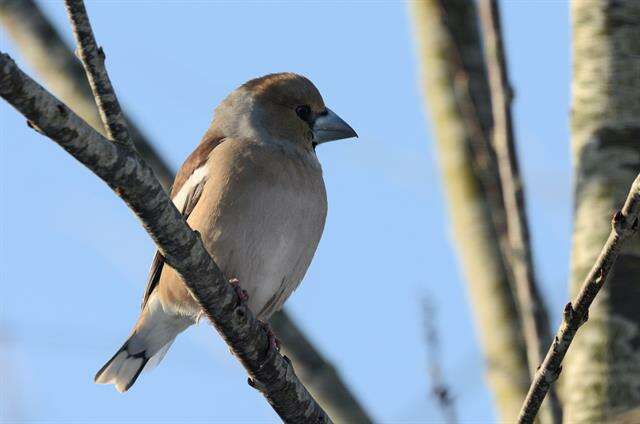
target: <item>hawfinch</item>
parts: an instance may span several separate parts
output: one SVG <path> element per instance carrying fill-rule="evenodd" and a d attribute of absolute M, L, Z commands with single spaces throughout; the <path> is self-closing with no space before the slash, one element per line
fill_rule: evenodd
<path fill-rule="evenodd" d="M 227 277 L 237 279 L 242 291 L 248 295 L 247 305 L 259 320 L 265 321 L 279 309 L 300 283 L 309 266 L 322 234 L 327 211 L 327 202 L 321 167 L 315 152 L 317 144 L 357 136 L 356 132 L 336 114 L 326 107 L 318 90 L 307 78 L 291 73 L 278 73 L 251 80 L 234 91 L 216 108 L 213 121 L 197 147 L 184 163 L 176 176 L 171 193 L 174 204 L 182 212 L 191 228 L 199 232 L 206 248 Z M 175 271 L 165 263 L 161 254 L 157 252 L 153 260 L 139 318 L 126 342 L 95 376 L 95 383 L 113 383 L 119 392 L 127 391 L 134 383 L 143 369 L 152 367 L 162 359 L 177 335 L 199 320 L 201 309 Z"/>

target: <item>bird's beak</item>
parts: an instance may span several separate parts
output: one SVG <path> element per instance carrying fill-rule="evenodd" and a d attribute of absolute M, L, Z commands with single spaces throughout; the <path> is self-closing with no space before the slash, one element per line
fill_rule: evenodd
<path fill-rule="evenodd" d="M 314 143 L 319 144 L 330 141 L 354 137 L 357 137 L 357 134 L 349 124 L 328 108 L 326 108 L 325 112 L 317 117 L 313 125 Z"/>

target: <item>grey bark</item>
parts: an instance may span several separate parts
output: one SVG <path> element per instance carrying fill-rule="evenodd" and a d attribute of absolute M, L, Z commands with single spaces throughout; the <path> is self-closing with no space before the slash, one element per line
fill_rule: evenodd
<path fill-rule="evenodd" d="M 546 309 L 538 288 L 536 279 L 526 211 L 523 183 L 520 173 L 516 149 L 511 106 L 513 98 L 513 91 L 508 78 L 507 63 L 504 51 L 499 7 L 496 0 L 480 0 L 480 13 L 483 30 L 485 60 L 487 64 L 493 112 L 493 142 L 495 149 L 506 214 L 509 245 L 508 258 L 513 277 L 527 350 L 529 371 L 532 378 L 544 358 L 547 347 L 551 341 L 550 325 Z M 540 417 L 542 423 L 554 423 L 558 424 L 562 422 L 562 412 L 559 400 L 554 390 L 550 389 L 548 401 L 543 405 Z"/>
<path fill-rule="evenodd" d="M 84 120 L 101 133 L 106 134 L 88 82 L 81 64 L 53 26 L 33 0 L 0 0 L 0 22 L 33 68 L 47 84 L 50 90 L 56 94 L 64 103 L 68 105 Z M 168 189 L 173 181 L 174 173 L 155 149 L 150 141 L 134 123 L 125 116 L 129 126 L 130 134 L 138 151 L 152 168 L 164 187 Z"/>
<path fill-rule="evenodd" d="M 476 2 L 464 0 L 429 0 L 411 2 L 426 95 L 435 132 L 443 183 L 446 191 L 457 250 L 468 287 L 476 328 L 487 365 L 487 380 L 495 398 L 500 422 L 514 422 L 530 381 L 522 329 L 510 283 L 510 276 L 503 254 L 503 244 L 505 240 L 504 209 L 494 155 L 489 142 L 492 125 L 490 96 L 477 22 Z"/>
<path fill-rule="evenodd" d="M 106 135 L 88 82 L 86 78 L 81 64 L 45 15 L 33 0 L 0 0 L 0 23 L 11 37 L 27 60 L 50 88 L 60 99 L 97 130 Z M 275 314 L 271 320 L 272 328 L 282 342 L 284 350 L 293 363 L 301 379 L 305 385 L 336 422 L 360 423 L 365 424 L 371 422 L 366 412 L 332 364 L 313 345 L 284 310 Z M 137 150 L 167 190 L 170 186 L 175 176 L 167 163 L 156 150 L 153 143 L 124 114 Z"/>
<path fill-rule="evenodd" d="M 272 316 L 270 322 L 283 345 L 283 352 L 292 362 L 301 380 L 336 423 L 355 424 L 363 424 L 372 422 L 369 416 L 343 382 L 336 368 L 315 348 L 311 342 L 286 313 L 278 313 Z"/>
<path fill-rule="evenodd" d="M 262 393 L 283 421 L 292 423 L 307 422 L 319 422 L 330 423 L 330 419 L 298 379 L 289 361 L 270 345 L 264 326 L 239 299 L 235 291 L 207 252 L 198 234 L 193 232 L 171 201 L 151 169 L 134 150 L 109 141 L 93 129 L 65 105 L 21 71 L 8 55 L 0 52 L 0 96 L 25 116 L 32 126 L 54 141 L 108 184 L 139 218 L 170 266 L 176 270 L 232 351 L 247 370 L 250 384 Z"/>
<path fill-rule="evenodd" d="M 125 118 L 105 67 L 105 55 L 103 49 L 97 45 L 84 4 L 83 0 L 64 0 L 74 35 L 78 46 L 76 53 L 82 63 L 100 114 L 101 119 L 104 125 L 108 138 L 115 142 L 133 146 Z"/>
<path fill-rule="evenodd" d="M 609 289 L 624 264 L 625 243 L 638 231 L 640 210 L 640 174 L 638 174 L 632 185 L 622 209 L 615 214 L 611 222 L 611 229 L 606 242 L 590 271 L 586 277 L 574 302 L 565 305 L 563 321 L 545 358 L 537 372 L 526 398 L 518 420 L 519 423 L 532 423 L 543 400 L 552 385 L 560 375 L 562 361 L 578 330 L 593 314 L 589 309 L 599 291 Z M 597 414 L 604 418 L 600 420 L 589 420 L 589 422 L 605 422 L 615 413 L 598 410 Z M 628 279 L 625 283 L 633 288 L 637 280 Z M 609 384 L 606 380 L 598 383 L 604 385 Z M 598 366 L 596 359 L 591 366 Z M 587 337 L 590 330 L 585 327 Z M 584 335 L 577 340 L 584 339 Z M 609 284 L 605 285 L 609 278 Z M 596 310 L 595 304 L 592 310 Z M 636 380 L 633 384 L 639 384 Z M 576 421 L 567 420 L 572 423 Z"/>
<path fill-rule="evenodd" d="M 626 189 L 640 171 L 640 0 L 577 0 L 572 3 L 573 63 L 571 130 L 574 171 L 574 224 L 570 287 L 573 294 L 578 291 L 609 234 L 609 221 L 613 213 L 624 201 Z M 640 404 L 640 268 L 640 239 L 631 240 L 621 251 L 615 270 L 590 311 L 588 321 L 567 357 L 562 383 L 564 396 L 566 420 L 571 423 L 604 422 L 611 416 Z"/>

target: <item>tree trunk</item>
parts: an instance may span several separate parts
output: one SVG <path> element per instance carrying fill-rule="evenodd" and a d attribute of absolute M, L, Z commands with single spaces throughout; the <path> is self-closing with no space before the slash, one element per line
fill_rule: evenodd
<path fill-rule="evenodd" d="M 467 284 L 477 330 L 487 365 L 487 381 L 494 395 L 501 422 L 515 422 L 529 384 L 529 376 L 522 329 L 509 281 L 509 274 L 500 250 L 501 235 L 495 224 L 503 223 L 504 207 L 495 204 L 496 194 L 501 190 L 495 174 L 487 178 L 487 161 L 492 159 L 478 155 L 478 146 L 484 143 L 486 151 L 492 125 L 490 97 L 478 30 L 475 2 L 464 0 L 430 0 L 412 3 L 416 34 L 422 66 L 425 91 L 428 100 L 439 154 L 442 177 L 447 195 L 455 242 Z"/>
<path fill-rule="evenodd" d="M 574 164 L 575 198 L 573 245 L 570 288 L 575 295 L 609 234 L 612 214 L 622 205 L 630 185 L 640 170 L 640 2 L 636 0 L 607 0 L 587 1 L 579 0 L 572 3 L 573 42 L 572 127 L 572 147 Z M 612 274 L 590 310 L 589 318 L 567 355 L 563 383 L 566 422 L 605 422 L 613 416 L 640 404 L 640 241 L 637 237 L 628 242 L 621 252 Z"/>

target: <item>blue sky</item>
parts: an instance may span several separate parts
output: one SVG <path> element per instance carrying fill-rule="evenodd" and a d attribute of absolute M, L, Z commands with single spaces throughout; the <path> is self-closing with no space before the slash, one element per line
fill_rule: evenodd
<path fill-rule="evenodd" d="M 438 422 L 441 416 L 429 396 L 420 299 L 427 293 L 437 305 L 445 376 L 455 397 L 461 419 L 466 422 L 490 422 L 496 419 L 491 398 L 483 379 L 483 363 L 474 332 L 465 289 L 452 246 L 432 135 L 426 120 L 407 5 L 400 2 L 256 2 L 158 1 L 91 1 L 87 3 L 98 41 L 106 50 L 108 70 L 122 102 L 175 169 L 199 141 L 219 100 L 245 80 L 270 72 L 293 71 L 306 75 L 319 87 L 327 104 L 358 130 L 359 140 L 330 143 L 318 149 L 329 196 L 329 214 L 323 238 L 307 276 L 286 307 L 323 352 L 333 362 L 377 422 Z M 0 420 L 40 422 L 278 422 L 277 417 L 260 395 L 247 386 L 245 373 L 212 328 L 204 322 L 180 336 L 160 367 L 142 376 L 131 391 L 121 396 L 112 387 L 93 385 L 93 375 L 121 344 L 135 320 L 154 246 L 135 218 L 113 192 L 56 145 L 27 128 L 22 117 L 0 101 L 0 377 Z M 515 114 L 519 153 L 525 178 L 536 263 L 555 326 L 567 294 L 571 201 L 571 180 L 568 131 L 570 64 L 568 3 L 560 1 L 514 1 L 502 1 L 511 78 L 516 91 Z M 61 1 L 39 2 L 70 43 L 71 35 Z M 4 32 L 0 34 L 0 47 L 33 75 Z"/>

